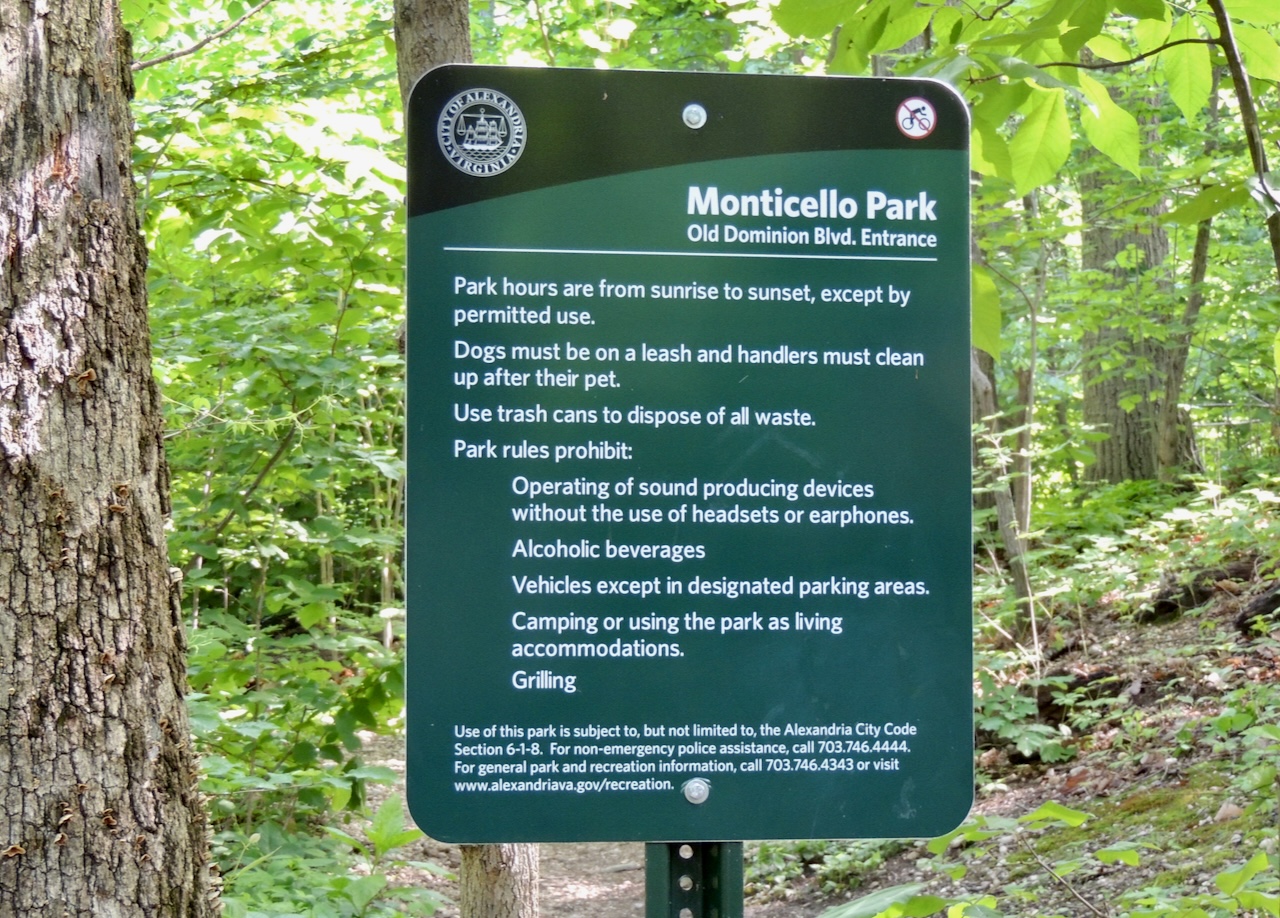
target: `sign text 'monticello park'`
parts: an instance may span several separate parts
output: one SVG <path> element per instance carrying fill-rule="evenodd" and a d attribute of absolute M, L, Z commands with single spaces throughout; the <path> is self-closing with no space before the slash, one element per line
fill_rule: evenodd
<path fill-rule="evenodd" d="M 410 807 L 424 830 L 445 841 L 477 842 L 930 836 L 949 831 L 969 811 L 971 780 L 968 115 L 953 91 L 930 81 L 455 67 L 435 69 L 417 84 L 410 101 L 408 530 Z"/>

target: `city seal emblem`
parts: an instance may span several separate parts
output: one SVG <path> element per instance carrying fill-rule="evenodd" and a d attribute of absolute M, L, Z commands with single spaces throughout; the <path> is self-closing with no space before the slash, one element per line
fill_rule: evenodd
<path fill-rule="evenodd" d="M 437 133 L 440 149 L 451 164 L 460 171 L 475 176 L 493 176 L 506 171 L 519 159 L 525 147 L 527 135 L 524 116 L 513 100 L 494 90 L 478 88 L 467 90 L 456 95 L 445 105 L 438 122 Z"/>

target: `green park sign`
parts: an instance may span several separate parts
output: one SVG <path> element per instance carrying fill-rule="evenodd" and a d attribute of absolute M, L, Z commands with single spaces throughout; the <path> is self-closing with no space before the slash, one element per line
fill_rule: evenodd
<path fill-rule="evenodd" d="M 972 766 L 968 117 L 955 92 L 935 81 L 527 69 L 445 66 L 419 81 L 409 102 L 408 765 L 410 807 L 422 828 L 442 841 L 479 842 L 933 836 L 954 828 L 971 806 Z"/>

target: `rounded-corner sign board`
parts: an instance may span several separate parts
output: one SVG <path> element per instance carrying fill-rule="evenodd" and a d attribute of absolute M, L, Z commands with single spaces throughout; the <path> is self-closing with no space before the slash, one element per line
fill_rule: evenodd
<path fill-rule="evenodd" d="M 407 546 L 409 807 L 421 826 L 438 839 L 462 842 L 907 837 L 942 835 L 966 817 L 972 798 L 968 114 L 954 91 L 934 81 L 447 66 L 422 77 L 409 100 Z"/>

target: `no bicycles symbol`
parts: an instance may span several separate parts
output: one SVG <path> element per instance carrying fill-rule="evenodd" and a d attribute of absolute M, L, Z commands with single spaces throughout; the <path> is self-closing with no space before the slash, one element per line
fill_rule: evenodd
<path fill-rule="evenodd" d="M 898 107 L 896 114 L 896 118 L 899 128 L 904 135 L 913 139 L 923 139 L 932 133 L 936 124 L 936 112 L 932 104 L 923 98 L 913 97 L 903 101 Z"/>

